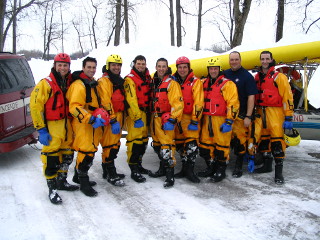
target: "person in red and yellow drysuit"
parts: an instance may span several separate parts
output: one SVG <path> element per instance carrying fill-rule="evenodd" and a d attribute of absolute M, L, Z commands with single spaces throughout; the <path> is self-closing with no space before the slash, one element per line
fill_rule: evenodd
<path fill-rule="evenodd" d="M 190 61 L 187 57 L 181 56 L 176 61 L 177 72 L 174 75 L 181 86 L 184 103 L 183 115 L 181 121 L 179 122 L 175 131 L 176 136 L 175 137 L 176 146 L 181 158 L 182 164 L 182 170 L 174 176 L 177 178 L 185 177 L 195 183 L 199 183 L 200 179 L 194 174 L 194 167 L 196 158 L 198 154 L 198 149 L 200 126 L 200 121 L 202 114 L 204 103 L 204 95 L 202 82 L 194 74 L 190 66 Z"/>
<path fill-rule="evenodd" d="M 284 141 L 284 129 L 292 129 L 292 122 L 294 111 L 293 94 L 287 77 L 282 73 L 275 71 L 275 60 L 274 60 L 271 52 L 267 51 L 263 51 L 260 55 L 261 68 L 259 72 L 255 75 L 255 79 L 259 93 L 256 95 L 255 102 L 258 118 L 257 116 L 254 123 L 255 127 L 253 144 L 259 142 L 263 128 L 270 131 L 271 149 L 275 162 L 275 177 L 274 179 L 276 184 L 284 184 L 284 178 L 282 173 L 283 167 L 283 162 L 285 155 L 286 145 Z M 252 154 L 254 153 L 250 152 L 248 153 Z"/>
<path fill-rule="evenodd" d="M 112 53 L 107 59 L 102 71 L 103 73 L 102 77 L 98 81 L 98 92 L 101 99 L 101 105 L 109 114 L 110 120 L 110 124 L 103 128 L 103 134 L 100 143 L 102 147 L 102 160 L 103 178 L 108 180 L 108 182 L 115 186 L 124 186 L 125 184 L 122 179 L 126 176 L 123 174 L 117 173 L 115 165 L 115 160 L 120 148 L 120 142 L 122 131 L 121 132 L 124 120 L 125 102 L 124 87 L 123 89 L 124 79 L 120 75 L 123 62 L 121 56 Z"/>
<path fill-rule="evenodd" d="M 131 170 L 131 178 L 138 183 L 146 182 L 146 178 L 141 174 L 147 174 L 150 172 L 142 166 L 142 159 L 148 144 L 148 120 L 150 113 L 149 104 L 150 106 L 150 84 L 151 78 L 146 63 L 146 57 L 139 55 L 135 57 L 132 63 L 132 68 L 130 73 L 125 78 L 124 88 L 126 100 L 128 104 L 128 116 L 126 119 L 126 125 L 128 133 L 126 139 L 128 163 Z"/>
<path fill-rule="evenodd" d="M 205 104 L 204 106 L 199 148 L 200 148 L 200 154 L 208 163 L 208 167 L 204 174 L 199 175 L 205 177 L 210 176 L 216 182 L 221 182 L 226 176 L 225 171 L 229 161 L 230 143 L 232 136 L 232 125 L 238 114 L 240 104 L 238 98 L 237 88 L 235 84 L 224 76 L 222 70 L 220 60 L 217 58 L 208 59 L 207 69 L 208 67 L 208 77 L 203 81 L 204 95 L 204 100 Z"/>
<path fill-rule="evenodd" d="M 95 58 L 88 57 L 83 60 L 82 71 L 78 71 L 71 73 L 74 81 L 70 86 L 66 96 L 69 102 L 69 110 L 74 118 L 72 121 L 72 126 L 74 133 L 74 140 L 73 147 L 77 152 L 76 175 L 80 183 L 80 189 L 86 196 L 95 197 L 98 193 L 92 187 L 96 183 L 89 181 L 88 171 L 92 165 L 95 154 L 98 150 L 99 142 L 102 136 L 102 127 L 105 126 L 106 121 L 102 118 L 93 115 L 95 110 L 101 107 L 101 100 L 97 88 L 97 81 L 93 78 L 96 72 L 97 62 Z"/>
<path fill-rule="evenodd" d="M 69 184 L 66 179 L 69 167 L 73 160 L 74 153 L 72 148 L 73 138 L 73 134 L 70 119 L 68 108 L 68 103 L 65 97 L 67 89 L 69 88 L 71 81 L 70 67 L 71 59 L 69 55 L 64 53 L 59 53 L 54 58 L 54 65 L 48 77 L 41 80 L 35 87 L 31 95 L 31 103 L 30 101 L 31 114 L 35 128 L 39 131 L 39 142 L 44 145 L 41 154 L 43 165 L 44 174 L 47 180 L 47 184 L 49 188 L 49 198 L 52 203 L 57 204 L 63 203 L 61 198 L 58 194 L 56 189 L 61 190 L 73 191 L 79 189 L 78 186 Z"/>
<path fill-rule="evenodd" d="M 174 138 L 175 134 L 174 130 L 177 123 L 181 120 L 184 104 L 181 89 L 179 84 L 171 74 L 171 70 L 168 66 L 168 61 L 164 58 L 159 58 L 156 63 L 156 70 L 157 70 L 151 83 L 151 109 L 152 113 L 151 124 L 151 135 L 153 140 L 152 145 L 160 160 L 160 165 L 159 170 L 154 173 L 150 172 L 149 177 L 156 177 L 167 176 L 164 184 L 165 189 L 174 185 L 174 166 L 176 165 L 175 152 L 175 145 Z"/>

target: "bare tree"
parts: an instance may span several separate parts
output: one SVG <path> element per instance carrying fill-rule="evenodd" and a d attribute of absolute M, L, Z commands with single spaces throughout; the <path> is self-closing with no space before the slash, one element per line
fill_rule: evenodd
<path fill-rule="evenodd" d="M 31 0 L 27 2 L 27 3 L 16 8 L 12 7 L 12 9 L 6 9 L 7 5 L 7 0 L 1 0 L 0 3 L 0 51 L 3 51 L 5 42 L 8 32 L 10 28 L 13 23 L 14 19 L 16 19 L 16 16 L 24 10 L 37 3 L 38 4 L 42 1 L 36 2 L 36 0 Z M 5 27 L 5 19 L 7 19 L 7 23 Z"/>
<path fill-rule="evenodd" d="M 174 46 L 175 44 L 174 35 L 175 37 L 174 30 L 174 13 L 173 4 L 173 0 L 169 0 L 169 4 L 170 8 L 169 6 L 170 16 L 170 28 L 171 42 L 171 46 Z"/>
<path fill-rule="evenodd" d="M 80 24 L 74 20 L 72 22 L 73 26 L 75 29 L 77 33 L 78 42 L 80 47 L 81 52 L 81 56 L 84 57 L 84 49 L 82 43 L 82 37 L 83 37 L 81 33 L 80 26 Z"/>
<path fill-rule="evenodd" d="M 234 27 L 231 32 L 233 33 L 230 40 L 231 44 L 231 48 L 241 45 L 242 42 L 244 29 L 250 9 L 252 0 L 242 0 L 244 1 L 237 0 L 233 0 L 233 9 L 232 14 L 231 21 L 234 22 Z"/>
<path fill-rule="evenodd" d="M 277 20 L 276 37 L 276 42 L 278 42 L 281 38 L 282 40 L 283 34 L 284 18 L 284 14 L 285 0 L 278 0 Z"/>
<path fill-rule="evenodd" d="M 6 8 L 6 0 L 2 0 L 1 2 L 0 0 L 0 51 L 3 51 L 4 44 L 5 40 L 4 33 L 4 23 Z"/>
<path fill-rule="evenodd" d="M 314 18 L 310 17 L 311 13 L 311 9 L 318 9 L 319 4 L 319 0 L 307 0 L 304 5 L 303 7 L 304 9 L 303 19 L 300 24 L 305 32 L 306 33 L 308 33 L 311 27 L 315 26 L 316 25 L 320 22 L 319 12 L 315 15 L 318 16 Z M 310 22 L 311 20 L 311 23 L 307 23 Z M 318 27 L 319 29 L 319 24 Z"/>
<path fill-rule="evenodd" d="M 93 0 L 91 0 L 91 4 L 94 10 L 93 14 L 92 15 L 92 20 L 91 24 L 92 34 L 94 44 L 94 48 L 97 49 L 98 46 L 96 33 L 95 29 L 96 25 L 96 20 L 98 11 L 99 3 L 97 4 L 94 3 Z"/>
<path fill-rule="evenodd" d="M 16 13 L 17 7 L 17 0 L 13 0 L 13 7 L 12 11 L 13 11 L 12 17 L 13 15 L 12 28 L 12 51 L 15 55 L 16 51 L 16 45 L 17 29 L 17 17 Z"/>
<path fill-rule="evenodd" d="M 129 21 L 128 6 L 128 1 L 126 0 L 124 0 L 124 15 L 125 31 L 125 43 L 128 44 L 129 42 Z"/>
<path fill-rule="evenodd" d="M 117 0 L 116 7 L 116 18 L 115 29 L 114 46 L 118 46 L 120 43 L 121 24 L 121 0 Z"/>
<path fill-rule="evenodd" d="M 177 47 L 180 47 L 182 44 L 182 40 L 181 27 L 182 29 L 181 20 L 181 7 L 180 0 L 176 0 L 176 21 L 177 37 Z"/>
<path fill-rule="evenodd" d="M 59 8 L 60 12 L 61 28 L 61 34 L 62 32 L 61 37 L 61 47 L 62 45 L 61 49 L 63 53 L 64 51 L 64 24 L 63 15 L 62 8 L 61 4 L 62 5 L 60 1 Z"/>
<path fill-rule="evenodd" d="M 174 9 L 173 0 L 169 0 L 169 5 L 165 2 L 161 0 L 159 1 L 164 4 L 169 10 L 170 20 L 170 32 L 171 46 L 175 46 L 175 36 L 174 19 Z"/>
<path fill-rule="evenodd" d="M 196 47 L 196 51 L 199 51 L 200 49 L 201 32 L 202 24 L 202 0 L 199 0 L 198 18 L 197 35 Z"/>
<path fill-rule="evenodd" d="M 190 13 L 184 10 L 184 9 L 181 5 L 181 9 L 184 14 L 189 15 L 195 17 L 197 17 L 197 34 L 196 47 L 196 51 L 200 50 L 201 35 L 202 31 L 202 17 L 207 13 L 211 11 L 219 6 L 219 4 L 216 5 L 211 7 L 205 11 L 203 12 L 202 13 L 203 6 L 202 8 L 203 2 L 204 1 L 200 0 L 198 2 L 198 13 L 196 14 Z"/>
<path fill-rule="evenodd" d="M 58 2 L 52 1 L 48 1 L 44 6 L 44 17 L 43 38 L 43 59 L 49 60 L 49 55 L 51 46 L 54 46 L 54 42 L 57 40 L 61 39 L 61 35 L 60 24 L 55 19 L 55 12 L 56 12 L 59 5 L 55 4 Z"/>

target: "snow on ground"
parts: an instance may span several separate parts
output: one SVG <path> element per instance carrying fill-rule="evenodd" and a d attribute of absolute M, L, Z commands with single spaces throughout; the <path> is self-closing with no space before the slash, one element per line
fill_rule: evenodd
<path fill-rule="evenodd" d="M 0 231 L 2 240 L 23 239 L 150 239 L 225 239 L 320 239 L 320 189 L 319 182 L 320 160 L 320 142 L 304 140 L 299 146 L 288 148 L 287 159 L 284 164 L 285 185 L 279 186 L 273 183 L 274 173 L 258 174 L 250 174 L 245 170 L 243 177 L 236 179 L 231 176 L 234 163 L 233 157 L 227 170 L 227 178 L 218 184 L 204 178 L 200 184 L 194 184 L 185 179 L 177 179 L 174 187 L 170 189 L 162 188 L 164 177 L 156 179 L 147 177 L 147 182 L 139 184 L 130 179 L 130 171 L 126 161 L 125 139 L 122 139 L 122 146 L 116 162 L 118 172 L 126 174 L 124 187 L 115 187 L 102 178 L 101 159 L 101 150 L 97 153 L 89 174 L 91 179 L 97 181 L 96 189 L 99 193 L 97 197 L 91 198 L 78 191 L 73 192 L 59 191 L 63 201 L 62 205 L 52 205 L 48 199 L 46 182 L 42 172 L 42 164 L 40 160 L 40 151 L 27 146 L 9 153 L 1 154 L 0 169 Z M 158 170 L 159 162 L 150 145 L 145 155 L 143 165 L 153 171 Z M 196 171 L 204 168 L 206 163 L 199 157 L 196 164 Z M 68 179 L 70 183 L 73 175 L 73 162 Z M 179 160 L 175 171 L 181 170 Z M 39 143 L 35 147 L 42 148 Z"/>

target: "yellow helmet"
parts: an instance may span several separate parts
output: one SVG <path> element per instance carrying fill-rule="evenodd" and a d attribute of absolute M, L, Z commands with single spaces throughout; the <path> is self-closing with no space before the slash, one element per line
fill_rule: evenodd
<path fill-rule="evenodd" d="M 218 59 L 220 58 L 212 58 L 210 59 L 209 59 L 207 63 L 207 67 L 220 67 L 220 71 L 222 71 L 222 65 L 220 60 Z"/>
<path fill-rule="evenodd" d="M 296 146 L 300 143 L 301 139 L 301 137 L 297 129 L 293 128 L 291 133 L 286 134 L 285 132 L 284 136 L 284 140 L 287 146 Z"/>
<path fill-rule="evenodd" d="M 113 54 L 109 56 L 106 61 L 106 68 L 108 71 L 109 67 L 109 63 L 115 63 L 122 64 L 122 58 L 118 55 Z"/>

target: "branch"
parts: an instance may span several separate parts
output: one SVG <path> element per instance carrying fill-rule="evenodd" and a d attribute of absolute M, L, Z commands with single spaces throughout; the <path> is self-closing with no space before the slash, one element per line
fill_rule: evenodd
<path fill-rule="evenodd" d="M 319 18 L 312 22 L 309 26 L 306 31 L 307 34 L 309 30 L 312 25 L 316 23 L 316 22 L 320 20 L 320 16 Z"/>

